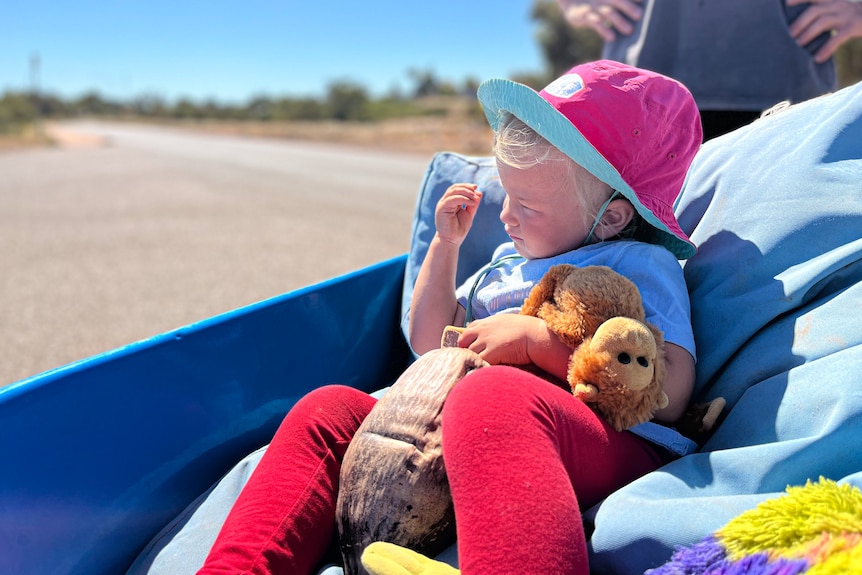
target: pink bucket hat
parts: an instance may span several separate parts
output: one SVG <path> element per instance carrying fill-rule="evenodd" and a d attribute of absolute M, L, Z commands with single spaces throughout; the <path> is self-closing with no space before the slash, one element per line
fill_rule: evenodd
<path fill-rule="evenodd" d="M 576 66 L 538 93 L 527 86 L 504 79 L 492 79 L 479 86 L 478 96 L 490 125 L 496 132 L 506 113 L 513 114 L 577 163 L 627 198 L 655 232 L 644 237 L 645 241 L 665 246 L 680 259 L 686 259 L 695 253 L 695 247 L 680 227 L 673 213 L 673 206 L 681 190 L 689 167 L 702 141 L 702 131 L 697 107 L 690 93 L 681 83 L 660 74 L 612 61 L 603 60 Z"/>

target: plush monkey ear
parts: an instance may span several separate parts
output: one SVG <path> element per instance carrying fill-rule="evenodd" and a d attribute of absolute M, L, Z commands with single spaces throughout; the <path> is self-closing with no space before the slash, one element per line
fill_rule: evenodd
<path fill-rule="evenodd" d="M 532 289 L 529 295 L 523 305 L 520 313 L 523 315 L 538 316 L 539 310 L 542 304 L 553 299 L 553 295 L 559 280 L 565 277 L 565 270 L 560 269 L 566 264 L 560 264 L 549 269 L 537 284 Z"/>

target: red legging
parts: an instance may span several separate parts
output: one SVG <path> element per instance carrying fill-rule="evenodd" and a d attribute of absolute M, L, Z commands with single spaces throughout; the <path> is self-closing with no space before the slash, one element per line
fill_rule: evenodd
<path fill-rule="evenodd" d="M 455 506 L 460 566 L 464 575 L 514 573 L 588 574 L 586 543 L 579 513 L 617 488 L 662 464 L 661 456 L 647 442 L 630 433 L 615 432 L 570 393 L 519 369 L 500 366 L 473 371 L 453 388 L 443 410 L 443 451 Z M 200 573 L 304 574 L 313 572 L 331 543 L 334 533 L 335 504 L 339 467 L 347 445 L 376 400 L 361 392 L 343 386 L 330 386 L 310 392 L 289 412 L 226 521 Z"/>

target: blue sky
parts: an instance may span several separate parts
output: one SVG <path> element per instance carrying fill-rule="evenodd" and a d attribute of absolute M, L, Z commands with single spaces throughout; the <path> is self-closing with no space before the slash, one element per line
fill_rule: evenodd
<path fill-rule="evenodd" d="M 68 99 L 92 90 L 111 98 L 130 99 L 140 95 L 158 95 L 170 101 L 180 97 L 240 104 L 257 95 L 320 96 L 332 81 L 348 80 L 363 84 L 375 97 L 396 88 L 407 90 L 413 87 L 408 70 L 432 70 L 437 78 L 459 84 L 469 76 L 479 80 L 541 70 L 543 64 L 529 15 L 533 0 L 436 0 L 422 3 L 409 0 L 305 0 L 247 0 L 243 1 L 191 0 L 0 0 L 0 92 L 28 89 L 34 83 L 42 90 Z"/>

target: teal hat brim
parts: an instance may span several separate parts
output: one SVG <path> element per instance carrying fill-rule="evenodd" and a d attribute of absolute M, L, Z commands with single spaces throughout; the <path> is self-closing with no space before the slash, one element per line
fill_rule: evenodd
<path fill-rule="evenodd" d="M 479 86 L 477 94 L 490 127 L 496 132 L 506 113 L 512 114 L 586 170 L 624 196 L 631 203 L 646 222 L 658 231 L 655 242 L 667 248 L 680 259 L 687 259 L 695 253 L 694 246 L 678 237 L 649 209 L 642 203 L 632 188 L 621 176 L 618 171 L 583 135 L 572 122 L 533 89 L 525 85 L 505 79 L 490 79 Z"/>

